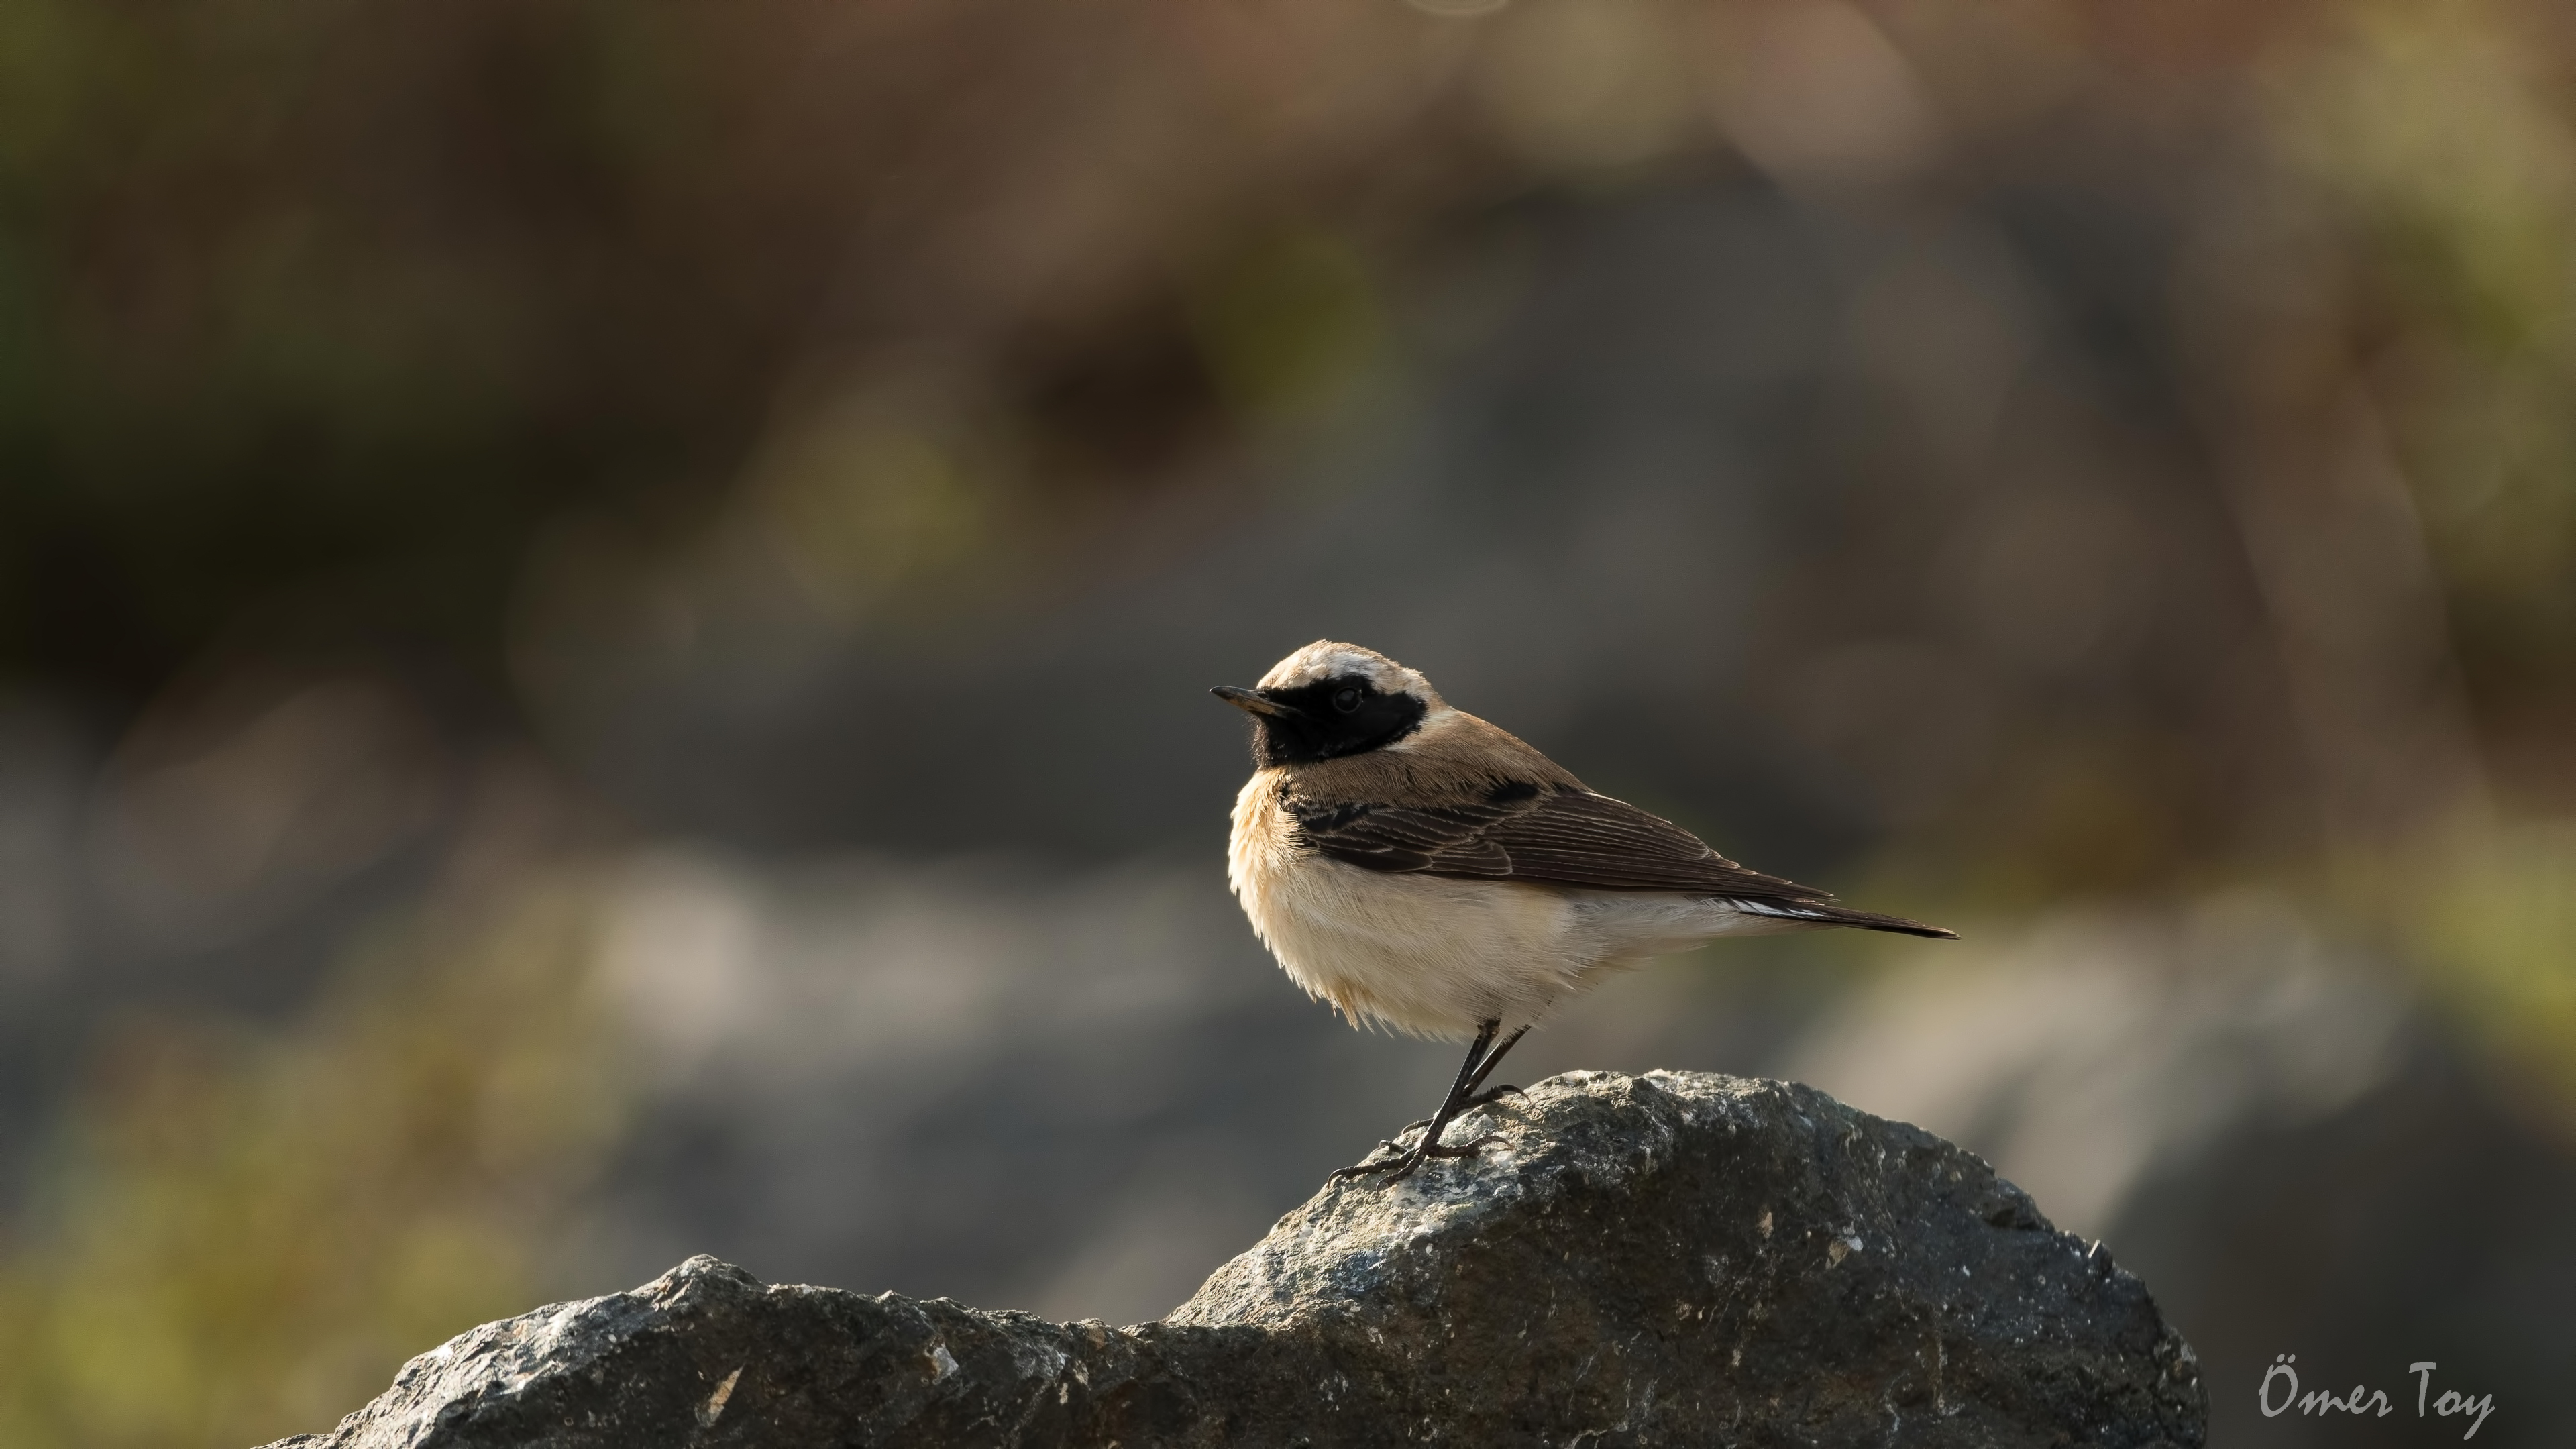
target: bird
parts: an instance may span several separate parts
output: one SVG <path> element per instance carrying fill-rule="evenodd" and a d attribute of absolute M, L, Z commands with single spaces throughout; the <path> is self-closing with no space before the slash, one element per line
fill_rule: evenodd
<path fill-rule="evenodd" d="M 1379 1174 L 1392 1183 L 1434 1158 L 1470 1157 L 1497 1137 L 1445 1146 L 1441 1135 L 1459 1112 L 1519 1089 L 1480 1090 L 1506 1052 L 1562 1001 L 1623 970 L 1715 938 L 1841 927 L 1955 940 L 1955 932 L 1906 918 L 1844 907 L 1829 893 L 1740 866 L 1676 824 L 1595 790 L 1517 736 L 1447 703 L 1423 674 L 1360 645 L 1320 639 L 1284 657 L 1251 687 L 1217 686 L 1210 693 L 1250 715 L 1254 770 L 1232 808 L 1228 881 L 1258 936 L 1294 983 L 1354 1024 L 1469 1044 L 1465 1061 L 1438 1109 L 1333 1178 Z M 1411 1148 L 1400 1144 L 1415 1127 L 1428 1129 Z"/>

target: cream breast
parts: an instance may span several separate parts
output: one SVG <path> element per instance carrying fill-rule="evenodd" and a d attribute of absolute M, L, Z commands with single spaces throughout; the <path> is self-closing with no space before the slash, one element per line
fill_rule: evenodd
<path fill-rule="evenodd" d="M 1279 799 L 1280 771 L 1257 773 L 1237 798 L 1229 858 L 1229 881 L 1262 941 L 1296 984 L 1356 1022 L 1373 1021 L 1415 1035 L 1463 1040 L 1482 1021 L 1534 1022 L 1577 984 L 1593 953 L 1575 946 L 1580 923 L 1574 900 L 1562 891 L 1510 883 L 1375 872 L 1321 856 L 1298 845 L 1294 821 Z"/>

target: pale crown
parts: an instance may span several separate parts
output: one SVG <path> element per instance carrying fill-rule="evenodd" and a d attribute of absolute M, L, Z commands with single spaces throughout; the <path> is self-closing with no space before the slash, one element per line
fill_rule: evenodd
<path fill-rule="evenodd" d="M 1296 651 L 1280 661 L 1258 681 L 1264 691 L 1292 689 L 1330 679 L 1358 677 L 1386 695 L 1410 694 L 1435 710 L 1443 702 L 1422 674 L 1366 647 L 1320 639 Z"/>

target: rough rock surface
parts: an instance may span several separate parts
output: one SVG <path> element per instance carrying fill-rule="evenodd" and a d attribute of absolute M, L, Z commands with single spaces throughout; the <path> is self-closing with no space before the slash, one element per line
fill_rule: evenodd
<path fill-rule="evenodd" d="M 1437 1161 L 1405 1183 L 1332 1182 L 1163 1322 L 1125 1329 L 814 1287 L 772 1286 L 703 1256 L 632 1292 L 552 1307 L 474 1330 L 409 1363 L 388 1392 L 329 1434 L 282 1441 L 306 1449 L 702 1445 L 1204 1445 L 1547 1444 L 2199 1446 L 2208 1411 L 2195 1360 L 2136 1278 L 2043 1219 L 2029 1199 L 1975 1157 L 1912 1127 L 1871 1118 L 1803 1086 L 1709 1075 L 1572 1073 L 1468 1118 L 1449 1139 L 1490 1130 L 1505 1138 L 1472 1161 Z"/>

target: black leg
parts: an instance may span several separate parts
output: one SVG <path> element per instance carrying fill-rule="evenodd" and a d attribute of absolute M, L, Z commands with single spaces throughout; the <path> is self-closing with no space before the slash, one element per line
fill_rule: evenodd
<path fill-rule="evenodd" d="M 1482 1093 L 1477 1092 L 1502 1058 L 1531 1029 L 1527 1024 L 1515 1030 L 1491 1050 L 1477 1067 L 1473 1077 L 1466 1085 L 1468 1104 L 1479 1104 L 1492 1101 L 1504 1095 L 1520 1095 L 1520 1089 L 1514 1086 L 1504 1085 Z"/>
<path fill-rule="evenodd" d="M 1447 1124 L 1467 1105 L 1469 1096 L 1501 1054 L 1526 1031 L 1526 1027 L 1516 1031 L 1510 1039 L 1488 1054 L 1501 1025 L 1498 1019 L 1483 1022 L 1455 1081 L 1434 1117 L 1422 1124 L 1427 1129 L 1421 1142 L 1411 1150 L 1396 1149 L 1395 1156 L 1339 1169 L 1331 1175 L 1334 1179 L 1385 1171 L 1390 1182 L 1410 1174 L 1425 1158 L 1471 1156 L 1483 1144 L 1500 1139 L 1491 1136 L 1457 1147 L 1443 1146 L 1439 1139 Z M 1391 1141 L 1380 1145 L 1395 1148 Z"/>
<path fill-rule="evenodd" d="M 1504 1055 L 1531 1027 L 1524 1025 L 1505 1038 L 1478 1062 L 1473 1076 L 1466 1084 L 1466 1095 L 1460 1103 L 1461 1108 L 1492 1103 L 1504 1097 L 1526 1095 L 1515 1085 L 1502 1085 L 1483 1091 L 1478 1090 Z M 1398 1137 L 1429 1124 L 1432 1119 L 1418 1119 L 1398 1131 Z M 1393 1141 L 1380 1144 L 1391 1150 L 1400 1150 Z"/>
<path fill-rule="evenodd" d="M 1464 1095 L 1474 1089 L 1480 1067 L 1491 1058 L 1483 1056 L 1499 1026 L 1498 1020 L 1480 1023 L 1479 1034 L 1471 1045 L 1458 1077 L 1444 1099 L 1443 1111 L 1449 1110 L 1449 1105 L 1460 1101 Z M 1396 1134 L 1398 1138 L 1416 1129 L 1430 1125 L 1436 1118 L 1424 1118 L 1407 1124 Z M 1379 1144 L 1391 1150 L 1400 1150 L 1394 1141 Z"/>

